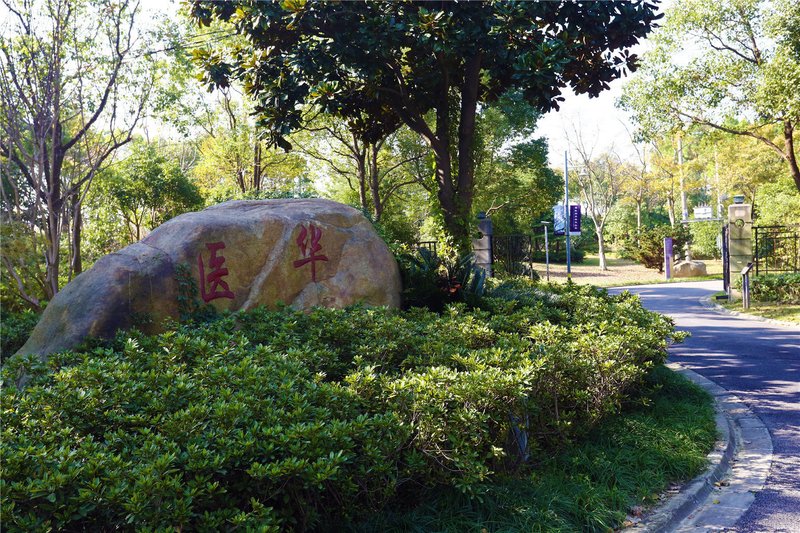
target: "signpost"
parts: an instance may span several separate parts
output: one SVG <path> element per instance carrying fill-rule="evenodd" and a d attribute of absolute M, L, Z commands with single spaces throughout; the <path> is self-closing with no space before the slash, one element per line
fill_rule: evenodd
<path fill-rule="evenodd" d="M 673 241 L 673 237 L 664 237 L 664 250 L 665 270 L 665 274 L 666 280 L 671 280 L 671 270 L 674 259 Z"/>

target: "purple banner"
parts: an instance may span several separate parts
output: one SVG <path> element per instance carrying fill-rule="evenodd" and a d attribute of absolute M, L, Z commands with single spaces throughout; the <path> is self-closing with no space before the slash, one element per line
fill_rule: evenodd
<path fill-rule="evenodd" d="M 581 230 L 581 205 L 570 205 L 569 230 L 571 234 L 580 234 Z"/>

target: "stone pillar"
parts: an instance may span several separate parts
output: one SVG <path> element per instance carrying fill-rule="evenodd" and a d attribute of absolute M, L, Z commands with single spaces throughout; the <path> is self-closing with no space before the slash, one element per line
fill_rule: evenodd
<path fill-rule="evenodd" d="M 730 258 L 729 267 L 730 279 L 733 284 L 741 276 L 741 270 L 749 263 L 753 261 L 752 235 L 752 206 L 748 204 L 734 204 L 729 206 L 728 210 L 729 228 L 729 252 Z"/>
<path fill-rule="evenodd" d="M 474 252 L 476 266 L 483 268 L 486 272 L 488 276 L 493 276 L 493 248 L 492 250 L 493 227 L 491 221 L 483 211 L 478 214 L 478 229 L 482 235 L 481 238 L 472 240 L 473 254 Z"/>

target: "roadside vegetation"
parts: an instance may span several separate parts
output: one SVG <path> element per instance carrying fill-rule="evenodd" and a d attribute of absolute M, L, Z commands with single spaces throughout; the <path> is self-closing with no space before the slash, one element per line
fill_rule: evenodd
<path fill-rule="evenodd" d="M 725 308 L 749 314 L 786 322 L 800 324 L 800 274 L 785 273 L 787 274 L 774 274 L 752 277 L 750 281 L 751 285 L 751 303 L 749 309 L 743 311 L 741 301 L 725 302 L 721 304 Z"/>
<path fill-rule="evenodd" d="M 472 506 L 474 523 L 491 524 L 495 512 L 512 522 L 537 520 L 602 530 L 620 525 L 626 508 L 653 501 L 668 481 L 685 478 L 699 470 L 714 435 L 708 420 L 671 418 L 668 397 L 679 384 L 661 368 L 669 339 L 682 339 L 667 318 L 644 310 L 634 295 L 608 296 L 603 290 L 571 284 L 538 286 L 522 280 L 493 284 L 485 295 L 456 291 L 464 301 L 447 302 L 439 313 L 420 308 L 397 311 L 356 307 L 344 310 L 318 309 L 309 313 L 262 309 L 173 326 L 162 335 L 148 337 L 131 330 L 110 342 L 92 341 L 82 350 L 54 355 L 46 365 L 31 358 L 12 358 L 4 367 L 2 463 L 4 525 L 23 530 L 102 528 L 130 522 L 149 527 L 209 528 L 248 527 L 321 531 L 333 523 L 356 527 L 365 516 L 391 521 L 399 512 L 414 521 L 442 505 L 452 510 L 454 532 L 463 522 L 450 505 Z M 551 504 L 531 499 L 530 515 L 516 516 L 503 494 L 517 486 L 522 494 L 555 496 L 550 489 L 568 478 L 552 516 L 540 512 Z M 31 379 L 23 390 L 12 384 L 23 366 Z M 678 393 L 696 402 L 701 396 Z M 620 450 L 635 445 L 636 453 Z"/>

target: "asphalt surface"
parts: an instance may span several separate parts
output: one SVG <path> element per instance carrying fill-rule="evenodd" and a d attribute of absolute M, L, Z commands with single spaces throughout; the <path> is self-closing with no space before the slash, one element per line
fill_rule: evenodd
<path fill-rule="evenodd" d="M 679 330 L 689 330 L 693 335 L 683 344 L 670 349 L 670 361 L 677 362 L 711 380 L 741 398 L 765 424 L 769 431 L 773 444 L 774 459 L 764 489 L 756 494 L 755 500 L 736 525 L 735 530 L 741 532 L 800 532 L 800 329 L 722 314 L 702 305 L 699 300 L 723 289 L 720 281 L 640 286 L 623 288 L 640 295 L 643 305 L 649 309 L 672 316 Z"/>

